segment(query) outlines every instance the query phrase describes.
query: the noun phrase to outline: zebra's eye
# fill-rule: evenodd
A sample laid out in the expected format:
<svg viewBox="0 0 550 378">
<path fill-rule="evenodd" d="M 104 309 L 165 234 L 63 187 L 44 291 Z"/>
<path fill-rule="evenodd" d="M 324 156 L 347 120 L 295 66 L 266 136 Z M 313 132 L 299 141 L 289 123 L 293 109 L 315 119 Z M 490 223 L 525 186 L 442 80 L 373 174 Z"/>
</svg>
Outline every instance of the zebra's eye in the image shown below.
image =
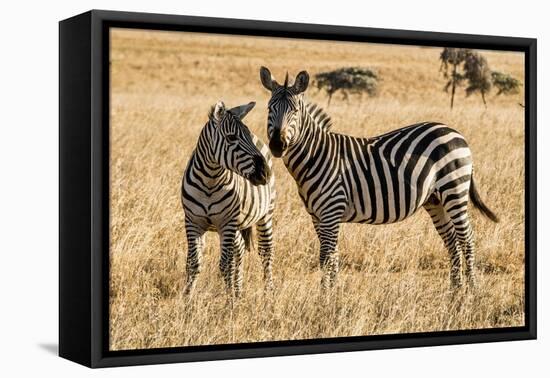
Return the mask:
<svg viewBox="0 0 550 378">
<path fill-rule="evenodd" d="M 234 134 L 229 134 L 225 136 L 227 137 L 226 138 L 228 142 L 233 143 L 237 141 L 238 139 L 236 135 Z"/>
</svg>

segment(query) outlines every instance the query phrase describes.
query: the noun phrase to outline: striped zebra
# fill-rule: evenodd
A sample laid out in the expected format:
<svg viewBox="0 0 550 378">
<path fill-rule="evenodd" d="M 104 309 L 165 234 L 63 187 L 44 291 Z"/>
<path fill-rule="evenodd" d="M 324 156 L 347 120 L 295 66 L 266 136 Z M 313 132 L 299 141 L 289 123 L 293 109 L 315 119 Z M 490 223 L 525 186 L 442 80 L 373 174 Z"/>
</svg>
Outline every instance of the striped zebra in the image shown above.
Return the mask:
<svg viewBox="0 0 550 378">
<path fill-rule="evenodd" d="M 208 231 L 217 231 L 220 237 L 221 255 L 219 266 L 227 288 L 230 294 L 239 297 L 242 287 L 242 261 L 245 249 L 250 249 L 252 241 L 252 227 L 256 226 L 258 238 L 258 251 L 262 260 L 266 288 L 272 288 L 272 268 L 273 254 L 272 217 L 275 196 L 274 179 L 271 173 L 271 156 L 267 147 L 242 123 L 242 119 L 255 106 L 254 102 L 227 110 L 222 102 L 218 102 L 210 111 L 209 118 L 199 137 L 198 142 L 185 170 L 182 181 L 181 197 L 185 216 L 185 225 L 188 248 L 186 271 L 187 277 L 185 294 L 191 293 L 195 285 L 197 276 L 201 269 L 201 257 L 204 244 L 204 234 Z"/>
<path fill-rule="evenodd" d="M 474 261 L 474 235 L 467 211 L 468 199 L 491 220 L 498 221 L 494 213 L 482 202 L 474 184 L 471 152 L 463 136 L 445 125 L 432 122 L 419 123 L 371 138 L 360 138 L 331 132 L 331 118 L 317 105 L 304 101 L 303 94 L 309 84 L 309 75 L 305 70 L 298 74 L 293 85 L 289 87 L 287 74 L 283 85 L 277 84 L 267 67 L 260 70 L 261 83 L 272 93 L 268 105 L 268 126 L 269 147 L 274 157 L 280 157 L 296 182 L 300 196 L 312 220 L 320 242 L 320 266 L 323 271 L 322 288 L 333 286 L 338 270 L 337 241 L 341 222 L 380 224 L 398 222 L 410 216 L 422 207 L 428 212 L 436 229 L 449 252 L 451 264 L 450 274 L 451 288 L 462 286 L 462 253 L 466 261 L 465 274 L 470 285 L 475 286 Z"/>
</svg>

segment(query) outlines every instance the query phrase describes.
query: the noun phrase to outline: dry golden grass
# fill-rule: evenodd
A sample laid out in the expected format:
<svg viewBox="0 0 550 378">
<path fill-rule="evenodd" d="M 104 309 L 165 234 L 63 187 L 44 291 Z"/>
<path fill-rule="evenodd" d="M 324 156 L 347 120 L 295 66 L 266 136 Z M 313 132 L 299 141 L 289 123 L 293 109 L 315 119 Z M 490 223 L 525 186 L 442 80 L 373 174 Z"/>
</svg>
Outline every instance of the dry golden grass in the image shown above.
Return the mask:
<svg viewBox="0 0 550 378">
<path fill-rule="evenodd" d="M 444 80 L 439 72 L 438 49 L 415 47 L 202 35 L 195 34 L 118 30 L 112 33 L 111 138 L 111 218 L 110 347 L 114 350 L 261 341 L 519 326 L 524 325 L 524 131 L 523 94 L 509 97 L 490 96 L 487 110 L 478 97 L 465 98 L 459 91 L 453 112 L 449 108 L 449 96 L 442 91 Z M 497 225 L 485 219 L 475 210 L 471 211 L 477 238 L 477 265 L 480 287 L 474 292 L 449 293 L 449 265 L 446 250 L 424 211 L 403 222 L 384 226 L 344 225 L 339 243 L 342 265 L 337 289 L 329 298 L 319 297 L 318 243 L 310 220 L 298 197 L 296 186 L 280 160 L 274 163 L 278 196 L 274 226 L 276 249 L 274 272 L 276 291 L 271 295 L 264 295 L 259 257 L 254 251 L 245 257 L 244 296 L 233 310 L 229 308 L 218 269 L 219 250 L 217 234 L 208 234 L 203 268 L 194 297 L 184 298 L 182 294 L 185 271 L 186 246 L 180 195 L 181 176 L 212 104 L 221 99 L 231 106 L 255 100 L 258 104 L 245 121 L 256 134 L 265 140 L 268 95 L 259 82 L 259 66 L 266 65 L 279 78 L 306 68 L 311 74 L 349 64 L 375 67 L 383 78 L 377 98 L 351 97 L 347 103 L 336 95 L 328 111 L 333 117 L 335 131 L 369 137 L 415 122 L 428 120 L 445 122 L 463 133 L 473 149 L 477 184 L 484 200 L 502 219 Z M 491 67 L 523 79 L 523 54 L 485 52 Z M 306 95 L 324 106 L 327 97 L 311 88 Z"/>
</svg>

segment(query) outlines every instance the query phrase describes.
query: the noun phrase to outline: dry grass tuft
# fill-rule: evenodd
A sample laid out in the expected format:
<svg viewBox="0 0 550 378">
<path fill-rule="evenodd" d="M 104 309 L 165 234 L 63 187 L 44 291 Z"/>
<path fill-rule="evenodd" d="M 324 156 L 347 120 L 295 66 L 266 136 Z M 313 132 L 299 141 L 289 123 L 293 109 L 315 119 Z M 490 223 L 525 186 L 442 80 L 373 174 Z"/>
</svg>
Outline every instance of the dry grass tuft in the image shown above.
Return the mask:
<svg viewBox="0 0 550 378">
<path fill-rule="evenodd" d="M 517 102 L 523 103 L 523 88 L 517 96 L 490 96 L 488 109 L 475 98 L 461 98 L 450 112 L 447 95 L 441 91 L 445 81 L 439 74 L 439 49 L 430 48 L 202 35 L 194 34 L 118 30 L 112 35 L 111 186 L 111 232 L 110 345 L 112 350 L 227 343 L 516 326 L 524 325 L 524 115 Z M 180 195 L 181 176 L 212 104 L 221 99 L 231 106 L 255 100 L 259 105 L 246 119 L 252 130 L 265 141 L 268 95 L 259 82 L 259 66 L 266 65 L 279 78 L 288 70 L 292 76 L 304 68 L 313 74 L 351 65 L 374 67 L 382 79 L 376 98 L 355 96 L 344 102 L 336 94 L 330 108 L 335 131 L 370 137 L 414 122 L 429 120 L 445 122 L 466 135 L 474 154 L 476 180 L 483 198 L 502 218 L 499 224 L 490 223 L 476 211 L 472 211 L 478 249 L 479 290 L 449 293 L 448 257 L 426 213 L 420 213 L 402 223 L 382 226 L 344 225 L 339 244 L 343 264 L 337 288 L 329 298 L 319 297 L 318 246 L 311 222 L 300 201 L 294 183 L 279 160 L 275 162 L 278 195 L 275 222 L 276 258 L 274 268 L 276 291 L 271 295 L 264 295 L 259 257 L 254 252 L 245 257 L 244 297 L 232 311 L 227 304 L 218 270 L 218 235 L 208 234 L 203 268 L 194 297 L 182 297 L 186 250 Z M 484 52 L 493 68 L 523 79 L 523 54 Z M 324 95 L 311 89 L 309 99 L 324 104 Z"/>
</svg>

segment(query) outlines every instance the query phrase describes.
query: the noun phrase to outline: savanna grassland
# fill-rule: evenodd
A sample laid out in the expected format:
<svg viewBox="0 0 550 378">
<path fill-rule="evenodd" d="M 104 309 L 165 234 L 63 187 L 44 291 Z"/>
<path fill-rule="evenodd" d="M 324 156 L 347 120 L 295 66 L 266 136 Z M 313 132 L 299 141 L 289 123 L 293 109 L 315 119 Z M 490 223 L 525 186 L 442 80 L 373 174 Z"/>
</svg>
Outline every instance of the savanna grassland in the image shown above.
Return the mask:
<svg viewBox="0 0 550 378">
<path fill-rule="evenodd" d="M 487 109 L 476 94 L 466 98 L 462 89 L 458 91 L 453 111 L 449 109 L 450 96 L 441 90 L 446 82 L 439 71 L 439 48 L 343 43 L 123 30 L 111 31 L 111 171 L 110 346 L 113 350 L 211 344 L 519 326 L 524 324 L 524 129 L 523 93 L 506 96 L 489 95 Z M 337 288 L 327 297 L 319 296 L 318 243 L 309 217 L 300 200 L 294 182 L 279 159 L 274 163 L 278 195 L 274 223 L 275 249 L 274 275 L 276 290 L 271 294 L 264 293 L 260 260 L 255 250 L 245 256 L 243 296 L 233 308 L 229 305 L 218 268 L 219 252 L 217 233 L 207 234 L 203 265 L 194 295 L 187 299 L 182 293 L 185 276 L 186 245 L 180 190 L 182 174 L 212 105 L 221 99 L 230 107 L 256 100 L 257 106 L 244 121 L 265 142 L 268 93 L 259 82 L 259 66 L 266 65 L 281 82 L 287 70 L 292 77 L 305 68 L 311 75 L 345 66 L 364 66 L 376 69 L 381 78 L 377 97 L 354 95 L 347 101 L 335 94 L 327 111 L 333 117 L 334 131 L 367 137 L 420 121 L 441 121 L 462 132 L 473 150 L 476 183 L 484 201 L 499 215 L 501 223 L 492 223 L 474 209 L 470 210 L 477 239 L 478 289 L 449 293 L 449 257 L 426 212 L 422 211 L 401 223 L 379 226 L 344 224 L 339 241 L 341 268 Z M 522 54 L 483 51 L 492 69 L 509 73 L 523 81 L 524 58 Z M 308 99 L 326 107 L 327 96 L 312 87 L 305 93 Z"/>
</svg>

